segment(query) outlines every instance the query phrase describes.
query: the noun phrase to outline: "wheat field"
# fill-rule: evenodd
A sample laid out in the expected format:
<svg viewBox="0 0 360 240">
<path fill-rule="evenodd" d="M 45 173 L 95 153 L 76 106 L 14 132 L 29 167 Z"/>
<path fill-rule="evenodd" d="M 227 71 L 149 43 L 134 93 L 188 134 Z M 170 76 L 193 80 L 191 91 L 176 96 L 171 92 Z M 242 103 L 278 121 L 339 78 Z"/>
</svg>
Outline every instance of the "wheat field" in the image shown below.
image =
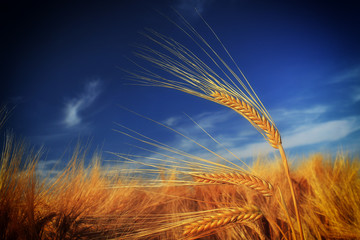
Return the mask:
<svg viewBox="0 0 360 240">
<path fill-rule="evenodd" d="M 178 28 L 192 39 L 211 63 L 212 67 L 183 44 L 150 29 L 143 35 L 158 47 L 139 46 L 135 56 L 139 59 L 146 62 L 145 66 L 135 62 L 139 68 L 139 72 L 128 72 L 130 78 L 142 85 L 170 88 L 196 96 L 224 106 L 237 113 L 251 124 L 278 153 L 273 157 L 262 157 L 255 160 L 251 166 L 239 165 L 221 156 L 174 129 L 156 121 L 152 121 L 170 129 L 213 155 L 213 159 L 204 158 L 156 141 L 149 137 L 120 125 L 119 133 L 156 148 L 157 157 L 148 157 L 119 153 L 111 153 L 127 164 L 106 168 L 102 165 L 101 153 L 94 155 L 91 165 L 85 167 L 86 150 L 78 145 L 66 169 L 62 169 L 54 176 L 41 177 L 37 167 L 42 153 L 28 149 L 27 144 L 10 134 L 7 135 L 1 154 L 0 185 L 0 239 L 7 239 L 297 239 L 360 239 L 360 158 L 352 158 L 341 152 L 334 158 L 326 153 L 314 154 L 302 159 L 287 159 L 280 133 L 269 113 L 214 32 L 214 35 L 233 66 L 228 65 L 210 45 L 186 20 L 182 18 L 184 26 Z M 5 123 L 7 116 L 6 107 L 0 110 L 0 127 Z M 153 71 L 151 67 L 161 70 L 164 75 Z"/>
<path fill-rule="evenodd" d="M 25 146 L 8 136 L 6 145 L 2 153 L 0 179 L 0 239 L 287 239 L 300 238 L 299 231 L 296 227 L 296 215 L 292 206 L 292 196 L 287 183 L 283 181 L 285 173 L 280 159 L 258 159 L 251 168 L 257 176 L 261 176 L 261 180 L 250 175 L 229 173 L 213 175 L 209 174 L 197 175 L 185 181 L 181 173 L 161 174 L 155 179 L 135 178 L 125 173 L 115 175 L 101 168 L 99 156 L 94 156 L 92 164 L 86 168 L 83 163 L 84 157 L 80 149 L 76 150 L 69 166 L 52 179 L 41 178 L 37 175 L 36 166 L 39 156 L 36 152 L 25 155 Z M 359 239 L 360 233 L 360 162 L 358 158 L 352 159 L 341 153 L 334 159 L 324 154 L 316 154 L 302 160 L 296 168 L 292 168 L 291 177 L 299 207 L 305 239 Z M 26 165 L 20 166 L 25 161 Z"/>
</svg>

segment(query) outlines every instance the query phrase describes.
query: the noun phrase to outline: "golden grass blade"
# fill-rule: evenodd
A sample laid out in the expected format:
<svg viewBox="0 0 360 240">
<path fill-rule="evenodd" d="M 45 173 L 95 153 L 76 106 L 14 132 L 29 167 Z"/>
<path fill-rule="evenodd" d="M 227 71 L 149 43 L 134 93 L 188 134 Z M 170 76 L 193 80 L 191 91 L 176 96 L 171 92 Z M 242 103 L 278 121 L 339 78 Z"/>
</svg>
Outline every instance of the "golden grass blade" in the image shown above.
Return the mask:
<svg viewBox="0 0 360 240">
<path fill-rule="evenodd" d="M 199 182 L 208 183 L 220 183 L 238 185 L 244 185 L 261 193 L 263 196 L 268 197 L 273 195 L 273 186 L 268 182 L 257 177 L 253 175 L 239 172 L 235 172 L 233 173 L 209 173 L 197 174 L 193 174 L 195 181 Z"/>
<path fill-rule="evenodd" d="M 2 105 L 4 106 L 0 106 L 0 129 L 2 128 L 9 116 L 9 113 L 7 109 L 6 105 Z"/>
<path fill-rule="evenodd" d="M 233 208 L 223 209 L 205 216 L 201 219 L 190 223 L 184 226 L 183 235 L 187 236 L 194 235 L 207 231 L 222 227 L 228 224 L 233 223 L 250 222 L 255 221 L 262 217 L 262 214 L 258 208 L 254 206 L 249 206 L 241 208 Z"/>
</svg>

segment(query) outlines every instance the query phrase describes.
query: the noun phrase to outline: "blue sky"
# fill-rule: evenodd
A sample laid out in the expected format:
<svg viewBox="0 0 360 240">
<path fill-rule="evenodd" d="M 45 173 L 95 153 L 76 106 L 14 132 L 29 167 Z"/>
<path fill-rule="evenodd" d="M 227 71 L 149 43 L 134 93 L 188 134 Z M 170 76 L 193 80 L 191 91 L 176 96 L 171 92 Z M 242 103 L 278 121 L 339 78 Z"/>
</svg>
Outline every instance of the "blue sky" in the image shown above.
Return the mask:
<svg viewBox="0 0 360 240">
<path fill-rule="evenodd" d="M 360 144 L 360 44 L 360 25 L 359 8 L 351 1 L 207 1 L 174 0 L 170 1 L 89 1 L 85 4 L 78 1 L 56 3 L 44 2 L 26 2 L 6 3 L 1 11 L 2 32 L 1 47 L 1 103 L 7 103 L 10 108 L 16 105 L 5 128 L 10 129 L 18 136 L 24 137 L 33 147 L 44 147 L 44 161 L 53 161 L 61 158 L 66 162 L 71 150 L 79 139 L 84 143 L 91 141 L 92 150 L 98 147 L 105 151 L 137 154 L 138 149 L 130 145 L 139 143 L 114 131 L 121 128 L 114 123 L 124 125 L 145 135 L 193 153 L 207 155 L 192 143 L 168 130 L 119 107 L 124 107 L 166 124 L 207 146 L 230 158 L 222 147 L 216 144 L 189 119 L 188 115 L 225 146 L 244 159 L 273 152 L 258 132 L 246 121 L 228 109 L 216 104 L 173 90 L 132 85 L 123 69 L 133 71 L 137 68 L 127 59 L 136 59 L 132 54 L 135 44 L 149 44 L 148 40 L 138 33 L 148 27 L 193 47 L 187 38 L 165 18 L 158 14 L 157 10 L 173 19 L 175 15 L 171 7 L 178 10 L 216 49 L 220 49 L 219 44 L 196 13 L 195 7 L 221 39 L 267 108 L 280 131 L 285 149 L 292 156 L 307 156 L 312 153 L 320 152 L 333 154 L 340 150 L 358 155 Z M 103 153 L 104 159 L 115 158 L 111 155 Z"/>
</svg>

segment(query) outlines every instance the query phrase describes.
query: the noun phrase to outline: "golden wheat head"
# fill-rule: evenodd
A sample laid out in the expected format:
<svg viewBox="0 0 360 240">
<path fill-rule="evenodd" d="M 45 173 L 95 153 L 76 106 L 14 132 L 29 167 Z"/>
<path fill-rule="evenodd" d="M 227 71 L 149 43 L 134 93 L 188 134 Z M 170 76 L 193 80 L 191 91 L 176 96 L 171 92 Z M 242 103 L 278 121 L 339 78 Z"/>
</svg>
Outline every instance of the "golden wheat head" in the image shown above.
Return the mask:
<svg viewBox="0 0 360 240">
<path fill-rule="evenodd" d="M 195 235 L 206 231 L 211 230 L 222 227 L 228 224 L 233 223 L 250 222 L 255 221 L 262 217 L 262 214 L 258 208 L 254 206 L 249 206 L 241 208 L 229 208 L 220 210 L 214 213 L 208 215 L 204 215 L 202 219 L 192 222 L 184 226 L 183 235 L 187 236 L 191 235 Z"/>
<path fill-rule="evenodd" d="M 215 102 L 217 102 L 234 110 L 243 116 L 253 125 L 257 128 L 259 128 L 265 132 L 266 139 L 273 148 L 278 149 L 281 142 L 281 138 L 278 130 L 265 116 L 260 114 L 252 105 L 243 100 L 241 100 L 226 93 L 223 93 L 216 91 L 211 94 L 211 97 L 213 97 Z"/>
<path fill-rule="evenodd" d="M 208 183 L 218 183 L 238 185 L 243 185 L 255 190 L 261 194 L 266 197 L 272 196 L 273 192 L 273 186 L 268 182 L 257 177 L 253 175 L 239 172 L 232 173 L 209 173 L 197 174 L 193 174 L 195 181 L 199 182 Z"/>
<path fill-rule="evenodd" d="M 281 143 L 281 140 L 279 132 L 266 109 L 238 67 L 238 74 L 237 75 L 197 32 L 192 32 L 199 40 L 191 39 L 198 45 L 208 58 L 210 64 L 219 70 L 219 74 L 203 61 L 189 49 L 180 43 L 155 31 L 149 30 L 149 33 L 144 35 L 160 47 L 160 50 L 145 46 L 139 47 L 139 51 L 134 54 L 145 61 L 151 63 L 158 69 L 164 72 L 164 76 L 174 76 L 167 78 L 137 64 L 142 70 L 137 73 L 129 72 L 130 77 L 142 85 L 155 86 L 170 88 L 185 92 L 217 103 L 228 107 L 245 117 L 264 137 L 269 142 L 271 146 L 277 149 Z M 180 29 L 185 32 L 188 29 Z M 202 43 L 205 47 L 200 47 Z M 231 61 L 233 59 L 229 54 Z"/>
</svg>

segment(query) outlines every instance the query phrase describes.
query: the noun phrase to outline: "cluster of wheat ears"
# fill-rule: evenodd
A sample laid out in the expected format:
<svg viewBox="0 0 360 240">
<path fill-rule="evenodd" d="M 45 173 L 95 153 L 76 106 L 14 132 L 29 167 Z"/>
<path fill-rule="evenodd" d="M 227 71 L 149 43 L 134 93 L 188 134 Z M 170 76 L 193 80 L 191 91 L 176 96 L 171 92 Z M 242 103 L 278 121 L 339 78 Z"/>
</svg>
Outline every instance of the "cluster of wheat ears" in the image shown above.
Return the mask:
<svg viewBox="0 0 360 240">
<path fill-rule="evenodd" d="M 208 62 L 217 68 L 210 67 L 208 63 L 201 59 L 191 50 L 177 41 L 171 38 L 149 29 L 143 34 L 160 48 L 159 50 L 145 46 L 138 46 L 139 50 L 134 55 L 150 63 L 172 77 L 166 77 L 137 64 L 142 70 L 138 72 L 129 72 L 132 78 L 140 84 L 144 85 L 171 88 L 212 101 L 232 109 L 250 122 L 264 137 L 273 148 L 279 150 L 288 183 L 292 196 L 300 239 L 304 239 L 303 231 L 296 197 L 290 175 L 288 163 L 282 144 L 280 133 L 270 115 L 229 53 L 215 33 L 208 24 L 204 22 L 229 58 L 239 74 L 236 73 L 197 31 L 188 21 L 179 14 L 183 27 L 174 21 L 169 20 L 178 28 L 194 43 L 207 58 Z M 262 215 L 261 210 L 255 206 L 245 206 L 238 208 L 221 209 L 196 221 L 191 222 L 184 226 L 183 235 L 188 236 L 236 222 L 249 222 L 258 220 Z M 195 182 L 210 183 L 217 183 L 247 186 L 265 197 L 271 197 L 274 193 L 272 184 L 256 176 L 240 171 L 225 173 L 191 173 Z M 292 226 L 293 238 L 296 239 L 295 231 Z"/>
</svg>

